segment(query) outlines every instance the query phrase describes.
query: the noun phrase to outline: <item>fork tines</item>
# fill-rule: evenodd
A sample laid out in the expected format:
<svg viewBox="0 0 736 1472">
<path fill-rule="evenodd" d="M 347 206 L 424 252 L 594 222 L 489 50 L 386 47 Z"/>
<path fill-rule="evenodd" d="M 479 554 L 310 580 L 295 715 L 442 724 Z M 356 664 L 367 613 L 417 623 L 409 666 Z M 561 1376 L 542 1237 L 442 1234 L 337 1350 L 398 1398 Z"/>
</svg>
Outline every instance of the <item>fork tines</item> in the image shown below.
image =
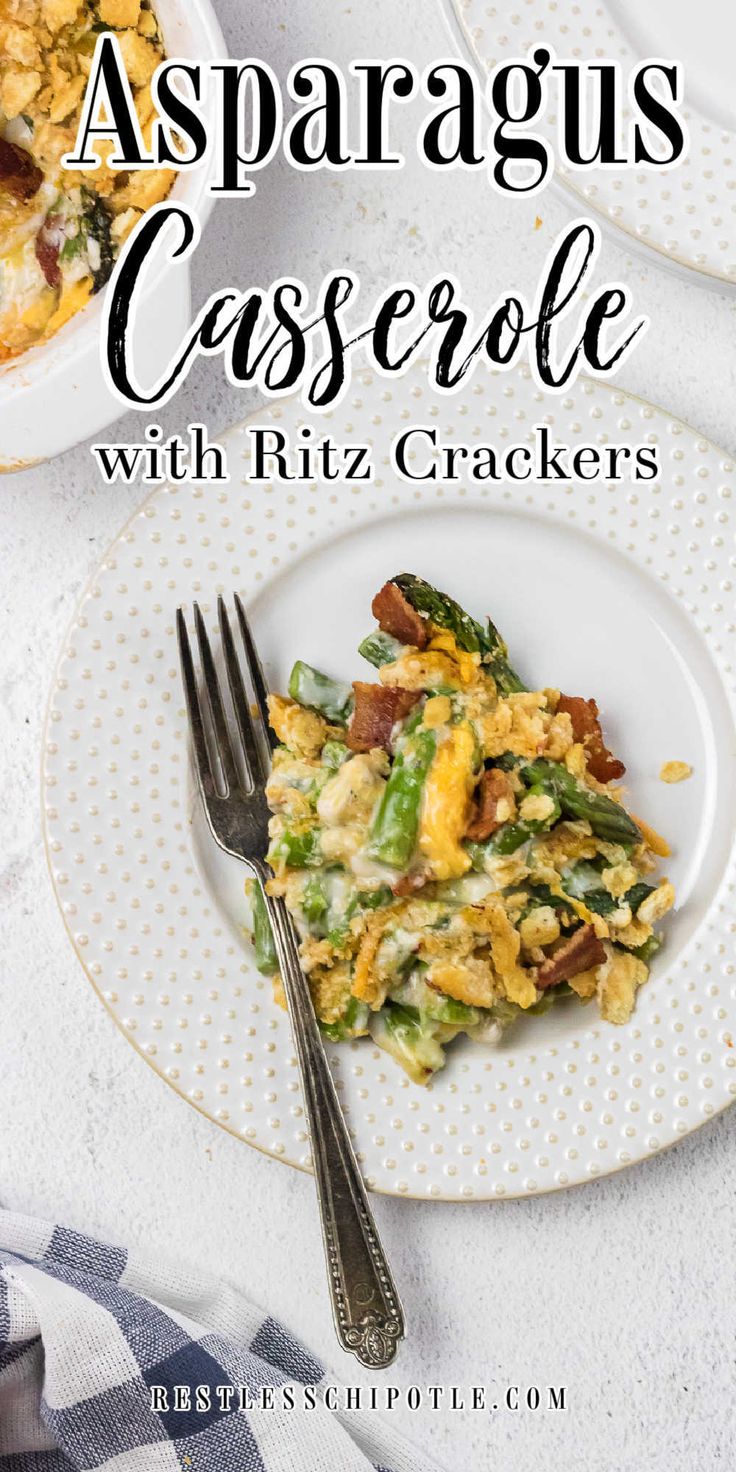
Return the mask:
<svg viewBox="0 0 736 1472">
<path fill-rule="evenodd" d="M 203 681 L 200 693 L 184 610 L 177 609 L 177 638 L 198 782 L 206 804 L 217 797 L 225 798 L 238 791 L 251 793 L 264 785 L 267 777 L 266 765 L 259 744 L 245 682 L 229 616 L 221 594 L 218 598 L 218 618 L 221 644 L 235 720 L 240 738 L 239 752 L 235 747 L 225 708 L 220 681 L 204 619 L 198 603 L 193 604 L 195 630 Z M 265 733 L 269 733 L 266 681 L 242 601 L 236 593 L 234 603 L 256 708 Z M 241 760 L 245 781 L 240 776 L 238 756 Z M 216 756 L 216 763 L 211 760 L 210 751 Z"/>
</svg>

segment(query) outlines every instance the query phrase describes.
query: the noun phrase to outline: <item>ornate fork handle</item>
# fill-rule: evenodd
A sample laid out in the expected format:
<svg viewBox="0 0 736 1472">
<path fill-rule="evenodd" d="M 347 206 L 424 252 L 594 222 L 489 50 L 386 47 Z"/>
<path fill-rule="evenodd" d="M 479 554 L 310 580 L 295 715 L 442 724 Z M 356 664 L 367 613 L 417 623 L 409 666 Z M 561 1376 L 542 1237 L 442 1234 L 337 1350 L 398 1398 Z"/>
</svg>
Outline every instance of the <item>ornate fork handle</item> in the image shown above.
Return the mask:
<svg viewBox="0 0 736 1472">
<path fill-rule="evenodd" d="M 392 1363 L 405 1330 L 403 1311 L 380 1242 L 324 1052 L 307 983 L 301 968 L 295 931 L 283 899 L 267 896 L 264 892 L 288 1004 L 300 1066 L 310 1134 L 334 1318 L 338 1335 L 343 1347 L 368 1367 L 382 1368 Z M 251 865 L 262 888 L 269 874 L 261 865 Z"/>
</svg>

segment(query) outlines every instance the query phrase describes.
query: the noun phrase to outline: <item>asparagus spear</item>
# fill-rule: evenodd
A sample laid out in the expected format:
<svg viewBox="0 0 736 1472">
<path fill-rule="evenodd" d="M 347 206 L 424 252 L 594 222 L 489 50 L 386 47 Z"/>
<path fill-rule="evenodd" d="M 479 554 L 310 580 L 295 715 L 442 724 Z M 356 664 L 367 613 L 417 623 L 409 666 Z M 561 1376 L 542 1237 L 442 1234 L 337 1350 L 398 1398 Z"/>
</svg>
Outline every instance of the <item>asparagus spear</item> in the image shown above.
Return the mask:
<svg viewBox="0 0 736 1472">
<path fill-rule="evenodd" d="M 267 857 L 270 864 L 275 868 L 283 864 L 292 868 L 316 867 L 321 861 L 321 852 L 318 828 L 295 830 L 286 828 L 272 843 Z"/>
<path fill-rule="evenodd" d="M 392 663 L 398 659 L 406 646 L 389 634 L 378 628 L 366 637 L 359 646 L 358 652 L 370 663 L 378 669 L 385 664 Z"/>
<path fill-rule="evenodd" d="M 482 846 L 489 854 L 504 856 L 512 854 L 524 843 L 528 841 L 538 829 L 538 825 L 531 821 L 505 822 Z"/>
<path fill-rule="evenodd" d="M 273 975 L 278 969 L 278 962 L 267 909 L 260 886 L 257 882 L 253 881 L 251 891 L 254 949 L 257 969 L 264 975 Z"/>
<path fill-rule="evenodd" d="M 299 659 L 293 666 L 288 684 L 288 691 L 292 699 L 305 706 L 317 711 L 334 724 L 346 724 L 353 698 L 351 687 L 341 682 L 336 681 Z"/>
<path fill-rule="evenodd" d="M 368 1030 L 368 1023 L 370 1016 L 370 1010 L 368 1005 L 351 996 L 342 1017 L 331 1023 L 319 1022 L 320 1030 L 325 1037 L 334 1042 L 342 1042 L 365 1034 Z"/>
<path fill-rule="evenodd" d="M 481 1020 L 482 1015 L 479 1009 L 459 1001 L 433 989 L 423 979 L 421 966 L 417 966 L 409 978 L 393 991 L 390 1000 L 401 1005 L 406 1011 L 416 1015 L 416 1020 L 420 1023 L 425 1019 L 465 1029 L 478 1024 Z"/>
<path fill-rule="evenodd" d="M 572 989 L 566 981 L 543 991 L 538 1001 L 526 1010 L 527 1015 L 544 1015 L 558 999 L 573 995 Z"/>
<path fill-rule="evenodd" d="M 581 899 L 589 909 L 603 916 L 613 913 L 621 904 L 629 905 L 634 915 L 653 887 L 643 882 L 636 883 L 619 899 L 613 897 L 601 884 L 601 873 L 591 863 L 579 862 L 563 877 L 563 888 L 573 899 Z"/>
<path fill-rule="evenodd" d="M 624 902 L 630 906 L 632 914 L 636 915 L 637 912 L 647 895 L 653 892 L 653 886 L 647 884 L 643 882 L 639 882 L 630 888 L 624 895 Z"/>
<path fill-rule="evenodd" d="M 595 792 L 581 784 L 562 764 L 539 758 L 520 770 L 524 783 L 538 785 L 558 801 L 564 814 L 575 818 L 586 819 L 597 836 L 609 842 L 626 846 L 636 845 L 642 841 L 642 836 L 636 824 L 620 805 L 605 795 Z"/>
<path fill-rule="evenodd" d="M 563 903 L 557 895 L 545 884 L 538 884 L 530 885 L 526 882 L 523 887 L 527 895 L 527 902 L 519 917 L 520 920 L 526 918 L 536 908 L 543 906 L 560 907 Z"/>
<path fill-rule="evenodd" d="M 334 947 L 339 949 L 344 944 L 349 932 L 350 922 L 357 913 L 366 910 L 371 911 L 391 903 L 394 898 L 392 892 L 388 886 L 382 886 L 376 891 L 359 891 L 351 898 L 339 923 L 327 932 L 327 939 Z"/>
<path fill-rule="evenodd" d="M 433 624 L 452 633 L 459 647 L 467 652 L 480 652 L 484 663 L 490 670 L 501 694 L 515 693 L 526 688 L 508 661 L 508 649 L 498 631 L 489 619 L 482 625 L 464 610 L 456 601 L 413 574 L 402 573 L 391 579 L 401 590 L 408 602 L 419 612 L 430 618 Z"/>
<path fill-rule="evenodd" d="M 301 900 L 301 907 L 312 934 L 323 936 L 326 931 L 325 921 L 329 907 L 328 897 L 321 877 L 317 875 L 311 875 L 304 888 Z"/>
<path fill-rule="evenodd" d="M 378 1013 L 371 1013 L 369 1029 L 375 1042 L 395 1057 L 400 1062 L 414 1082 L 426 1084 L 432 1074 L 443 1066 L 445 1061 L 444 1050 L 435 1034 L 438 1028 L 442 1035 L 442 1024 L 423 1025 L 416 1010 L 388 1002 Z"/>
<path fill-rule="evenodd" d="M 361 910 L 373 911 L 392 902 L 393 896 L 391 889 L 387 885 L 382 885 L 378 889 L 370 891 L 359 891 L 350 902 L 346 911 L 347 918 L 351 919 L 355 913 Z"/>
<path fill-rule="evenodd" d="M 487 617 L 484 640 L 487 651 L 483 661 L 490 669 L 499 691 L 503 696 L 523 691 L 527 688 L 509 662 L 507 646 L 496 627 Z"/>
<path fill-rule="evenodd" d="M 654 956 L 659 950 L 663 943 L 663 938 L 654 932 L 643 944 L 633 950 L 633 954 L 639 959 L 649 966 Z"/>
<path fill-rule="evenodd" d="M 344 762 L 351 757 L 352 753 L 348 747 L 342 742 L 334 740 L 325 742 L 320 755 L 320 762 L 332 772 L 337 771 Z"/>
<path fill-rule="evenodd" d="M 491 857 L 508 856 L 514 853 L 539 831 L 540 825 L 531 821 L 527 822 L 506 822 L 489 838 L 481 842 L 469 842 L 466 846 L 470 855 L 473 869 L 479 872 L 485 872 L 486 858 Z"/>
<path fill-rule="evenodd" d="M 410 573 L 400 573 L 391 579 L 400 589 L 404 596 L 415 610 L 429 618 L 433 624 L 452 633 L 459 647 L 467 652 L 481 652 L 485 650 L 486 633 L 483 627 L 452 598 L 436 589 L 422 578 Z"/>
<path fill-rule="evenodd" d="M 506 856 L 513 853 L 533 835 L 527 825 L 516 823 L 505 823 L 491 838 L 481 841 L 470 841 L 465 845 L 470 857 L 473 870 L 480 873 L 485 872 L 487 858 L 501 855 Z"/>
<path fill-rule="evenodd" d="M 399 870 L 406 870 L 414 853 L 419 828 L 422 791 L 436 750 L 435 731 L 424 729 L 404 735 L 404 742 L 397 754 L 374 820 L 369 841 L 369 852 L 371 856 Z"/>
</svg>

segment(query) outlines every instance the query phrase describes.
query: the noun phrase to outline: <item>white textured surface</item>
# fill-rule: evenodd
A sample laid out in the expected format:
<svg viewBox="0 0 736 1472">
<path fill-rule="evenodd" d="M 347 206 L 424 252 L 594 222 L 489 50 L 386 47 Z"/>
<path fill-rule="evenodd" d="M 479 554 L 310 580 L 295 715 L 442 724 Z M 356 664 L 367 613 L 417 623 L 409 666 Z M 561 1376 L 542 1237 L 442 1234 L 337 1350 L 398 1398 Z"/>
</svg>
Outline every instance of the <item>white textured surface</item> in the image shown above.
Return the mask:
<svg viewBox="0 0 736 1472">
<path fill-rule="evenodd" d="M 366 1181 L 381 1192 L 449 1201 L 529 1195 L 586 1181 L 651 1155 L 728 1105 L 736 1094 L 736 1054 L 731 1033 L 736 971 L 732 961 L 736 859 L 732 837 L 736 796 L 730 507 L 736 475 L 733 464 L 681 423 L 605 384 L 582 378 L 560 398 L 545 401 L 525 364 L 513 373 L 480 375 L 463 393 L 433 399 L 422 364 L 394 384 L 364 370 L 325 423 L 336 444 L 367 441 L 376 470 L 375 484 L 311 484 L 298 494 L 285 483 L 254 491 L 249 429 L 238 425 L 223 437 L 233 479 L 227 487 L 164 486 L 145 503 L 104 558 L 74 617 L 52 690 L 44 756 L 44 804 L 50 866 L 59 902 L 80 960 L 123 1031 L 156 1071 L 212 1120 L 270 1153 L 304 1166 L 309 1148 L 289 1021 L 257 973 L 244 930 L 243 866 L 224 860 L 192 798 L 173 608 L 197 599 L 212 625 L 217 592 L 245 597 L 270 688 L 284 691 L 294 659 L 304 656 L 344 678 L 362 674 L 358 649 L 373 594 L 390 568 L 411 567 L 479 612 L 488 607 L 510 641 L 511 658 L 535 687 L 549 680 L 567 690 L 596 690 L 615 749 L 625 757 L 630 806 L 667 837 L 673 853 L 662 867 L 677 892 L 677 909 L 665 926 L 666 946 L 626 1028 L 605 1025 L 595 1006 L 555 1008 L 552 1015 L 520 1021 L 496 1049 L 461 1043 L 448 1050 L 448 1065 L 422 1090 L 366 1039 L 328 1050 Z M 643 437 L 659 451 L 661 479 L 648 488 L 590 483 L 583 497 L 569 486 L 414 485 L 402 498 L 386 466 L 396 426 L 429 418 L 441 443 L 462 432 L 469 444 L 527 439 L 543 408 L 552 443 L 571 445 L 582 436 L 635 449 Z M 258 413 L 295 443 L 304 412 L 293 399 Z M 663 756 L 675 750 L 693 766 L 690 781 L 675 788 L 658 780 Z M 643 694 L 631 683 L 634 666 L 647 686 Z"/>
<path fill-rule="evenodd" d="M 69 946 L 50 888 L 40 841 L 38 766 L 41 726 L 51 669 L 76 599 L 107 544 L 141 498 L 139 489 L 99 488 L 85 448 L 1 485 L 2 641 L 0 688 L 0 768 L 3 780 L 2 991 L 0 1002 L 0 1196 L 7 1205 L 209 1264 L 247 1287 L 336 1365 L 310 1180 L 246 1150 L 183 1105 L 130 1050 L 95 999 Z M 705 1472 L 730 1462 L 734 1110 L 657 1160 L 578 1190 L 527 1202 L 448 1207 L 379 1200 L 378 1215 L 408 1310 L 412 1333 L 398 1366 L 402 1382 L 567 1383 L 569 1413 L 403 1415 L 404 1428 L 452 1466 L 521 1472 L 538 1463 L 554 1472 Z M 394 277 L 425 277 L 452 263 L 477 308 L 508 283 L 530 291 L 550 240 L 568 217 L 563 204 L 546 196 L 530 204 L 501 201 L 471 176 L 429 177 L 416 166 L 401 178 L 300 176 L 277 164 L 261 177 L 254 201 L 218 207 L 198 257 L 195 296 L 229 281 L 263 282 L 295 269 L 314 287 L 326 270 L 343 261 L 360 271 L 367 296 Z M 660 273 L 611 240 L 603 251 L 599 279 L 625 277 L 654 324 L 622 376 L 622 385 L 662 403 L 734 453 L 732 415 L 736 370 L 733 303 Z M 220 11 L 233 50 L 265 53 L 281 72 L 302 55 L 408 54 L 423 62 L 448 49 L 444 33 L 428 3 L 344 8 L 309 0 L 280 22 L 262 1 L 235 23 L 240 7 L 231 0 Z M 220 428 L 254 407 L 251 397 L 223 385 L 216 365 L 208 365 L 164 414 L 169 429 L 199 417 Z"/>
</svg>

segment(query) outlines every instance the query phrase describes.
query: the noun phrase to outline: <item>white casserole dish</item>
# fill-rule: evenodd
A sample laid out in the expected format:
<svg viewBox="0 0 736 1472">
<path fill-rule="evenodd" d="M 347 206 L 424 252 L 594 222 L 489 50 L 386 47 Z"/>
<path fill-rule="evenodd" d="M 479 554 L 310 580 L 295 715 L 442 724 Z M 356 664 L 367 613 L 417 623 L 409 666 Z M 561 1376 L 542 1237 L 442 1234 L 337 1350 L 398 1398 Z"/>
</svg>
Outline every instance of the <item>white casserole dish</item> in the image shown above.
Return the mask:
<svg viewBox="0 0 736 1472">
<path fill-rule="evenodd" d="M 104 292 L 100 292 L 48 342 L 33 348 L 0 367 L 0 471 L 13 471 L 58 454 L 106 427 L 125 411 L 105 384 L 100 357 L 101 328 Z M 152 380 L 166 363 L 188 325 L 190 309 L 189 265 L 162 261 L 157 269 L 154 263 L 147 276 L 146 310 L 139 313 L 134 336 L 135 363 L 142 382 Z M 227 55 L 224 40 L 210 0 L 156 0 L 155 6 L 162 30 L 167 55 L 204 62 Z M 187 203 L 203 224 L 214 201 L 206 192 L 208 170 L 206 160 L 202 167 L 178 175 L 170 197 Z"/>
</svg>

